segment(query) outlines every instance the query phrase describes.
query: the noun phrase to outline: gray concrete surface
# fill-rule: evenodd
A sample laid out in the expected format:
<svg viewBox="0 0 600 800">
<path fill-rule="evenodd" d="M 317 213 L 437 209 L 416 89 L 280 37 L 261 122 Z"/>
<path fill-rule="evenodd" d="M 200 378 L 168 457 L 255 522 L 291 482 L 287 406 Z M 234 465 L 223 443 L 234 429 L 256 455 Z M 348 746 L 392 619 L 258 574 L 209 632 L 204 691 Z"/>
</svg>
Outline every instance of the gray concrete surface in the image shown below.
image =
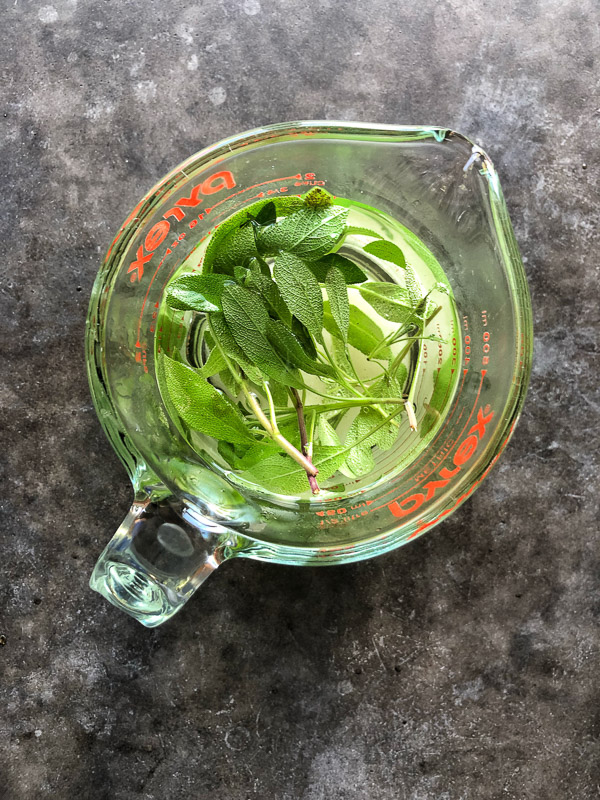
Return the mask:
<svg viewBox="0 0 600 800">
<path fill-rule="evenodd" d="M 84 798 L 91 800 L 252 800 L 452 800 L 596 798 L 600 792 L 598 449 L 598 245 L 600 8 L 595 0 L 445 0 L 406 4 L 388 0 L 207 0 L 203 3 L 87 0 L 6 0 L 0 37 L 1 93 L 0 423 L 2 459 L 0 560 L 0 796 L 9 800 Z M 169 168 L 204 145 L 259 124 L 297 118 L 321 118 L 446 125 L 472 136 L 486 147 L 498 166 L 530 280 L 536 324 L 536 359 L 530 395 L 517 433 L 493 476 L 461 510 L 433 533 L 379 560 L 330 569 L 295 569 L 242 561 L 225 564 L 174 622 L 150 633 L 87 590 L 94 561 L 129 506 L 129 481 L 104 437 L 90 402 L 82 358 L 87 301 L 102 252 L 137 199 Z"/>
</svg>

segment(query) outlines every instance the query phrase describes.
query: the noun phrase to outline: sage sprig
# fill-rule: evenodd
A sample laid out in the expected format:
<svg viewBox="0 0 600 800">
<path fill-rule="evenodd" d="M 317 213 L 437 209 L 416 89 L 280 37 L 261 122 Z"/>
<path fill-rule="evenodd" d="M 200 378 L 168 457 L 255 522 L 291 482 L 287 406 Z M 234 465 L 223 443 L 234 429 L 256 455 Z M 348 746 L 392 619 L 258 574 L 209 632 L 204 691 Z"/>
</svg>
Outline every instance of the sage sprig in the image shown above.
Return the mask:
<svg viewBox="0 0 600 800">
<path fill-rule="evenodd" d="M 163 354 L 163 372 L 172 404 L 187 427 L 215 440 L 220 457 L 243 479 L 279 494 L 299 494 L 309 486 L 314 495 L 319 491 L 318 481 L 328 480 L 337 472 L 356 479 L 374 469 L 373 447 L 385 450 L 393 447 L 400 430 L 399 414 L 405 414 L 411 428 L 416 428 L 413 403 L 418 375 L 403 362 L 418 363 L 428 321 L 437 313 L 437 307 L 423 290 L 400 248 L 369 229 L 348 225 L 349 209 L 319 187 L 302 197 L 285 197 L 254 204 L 230 217 L 213 233 L 205 253 L 201 272 L 180 275 L 167 286 L 166 303 L 173 310 L 203 315 L 199 364 L 190 365 Z M 361 249 L 370 257 L 390 262 L 404 271 L 406 286 L 371 280 L 353 260 L 337 252 L 349 235 L 370 239 Z M 382 372 L 374 378 L 364 379 L 355 366 L 354 350 L 377 363 Z M 338 430 L 347 413 L 355 415 L 343 440 Z M 371 316 L 355 304 L 359 298 L 373 309 Z M 384 335 L 377 318 L 396 327 Z M 322 402 L 307 401 L 307 396 L 317 396 Z M 431 427 L 432 410 L 425 423 Z M 403 343 L 398 353 L 391 347 Z"/>
</svg>

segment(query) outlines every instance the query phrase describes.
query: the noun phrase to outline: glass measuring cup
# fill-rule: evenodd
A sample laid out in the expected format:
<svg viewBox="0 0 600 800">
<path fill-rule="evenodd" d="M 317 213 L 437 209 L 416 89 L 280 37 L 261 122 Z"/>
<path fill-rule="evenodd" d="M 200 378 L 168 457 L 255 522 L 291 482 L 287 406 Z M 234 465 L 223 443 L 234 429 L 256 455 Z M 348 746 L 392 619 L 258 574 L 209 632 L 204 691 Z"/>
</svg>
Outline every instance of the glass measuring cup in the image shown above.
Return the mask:
<svg viewBox="0 0 600 800">
<path fill-rule="evenodd" d="M 465 137 L 445 129 L 324 122 L 299 122 L 269 126 L 229 138 L 189 158 L 152 189 L 128 217 L 108 251 L 93 289 L 87 325 L 86 356 L 91 390 L 98 415 L 113 446 L 131 475 L 135 502 L 96 564 L 90 583 L 94 589 L 148 627 L 157 626 L 177 612 L 209 574 L 227 558 L 244 557 L 298 565 L 325 565 L 364 559 L 394 549 L 429 530 L 459 506 L 483 480 L 510 437 L 522 407 L 530 371 L 532 344 L 531 308 L 523 269 L 496 173 L 487 155 Z M 455 297 L 456 325 L 450 338 L 428 357 L 448 365 L 452 379 L 445 397 L 434 400 L 432 385 L 422 381 L 419 408 L 436 419 L 427 437 L 405 445 L 400 468 L 370 485 L 347 485 L 342 491 L 309 500 L 287 498 L 243 487 L 199 456 L 184 439 L 164 403 L 155 374 L 156 354 L 174 343 L 183 346 L 192 334 L 184 323 L 167 337 L 159 314 L 165 286 L 198 245 L 228 216 L 263 197 L 305 193 L 318 184 L 334 195 L 371 205 L 403 224 L 415 237 L 415 244 L 441 264 Z"/>
</svg>

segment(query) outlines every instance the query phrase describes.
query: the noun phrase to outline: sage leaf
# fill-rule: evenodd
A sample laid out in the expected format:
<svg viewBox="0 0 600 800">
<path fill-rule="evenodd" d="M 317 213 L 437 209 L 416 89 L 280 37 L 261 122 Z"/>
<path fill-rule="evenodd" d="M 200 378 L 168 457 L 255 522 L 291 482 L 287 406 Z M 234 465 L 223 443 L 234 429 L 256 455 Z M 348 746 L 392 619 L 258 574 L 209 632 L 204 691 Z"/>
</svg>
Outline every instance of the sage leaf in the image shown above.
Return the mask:
<svg viewBox="0 0 600 800">
<path fill-rule="evenodd" d="M 269 341 L 287 366 L 299 369 L 310 374 L 324 376 L 335 377 L 335 371 L 331 366 L 319 363 L 306 354 L 299 341 L 285 325 L 279 321 L 271 319 L 267 323 L 266 333 Z"/>
<path fill-rule="evenodd" d="M 376 445 L 382 450 L 388 450 L 394 445 L 399 433 L 399 426 L 391 420 L 385 425 L 378 427 L 382 421 L 381 415 L 373 408 L 365 406 L 359 412 L 352 423 L 346 436 L 345 443 L 346 448 L 351 448 L 347 456 L 344 467 L 353 475 L 358 477 L 367 474 L 375 469 L 375 464 L 372 449 Z M 369 432 L 375 427 L 379 428 L 368 437 Z"/>
<path fill-rule="evenodd" d="M 169 307 L 179 310 L 192 310 L 202 312 L 218 311 L 221 307 L 221 299 L 225 286 L 230 279 L 223 275 L 206 275 L 198 273 L 192 273 L 178 278 L 168 285 L 166 296 L 166 302 Z"/>
<path fill-rule="evenodd" d="M 317 352 L 313 341 L 306 327 L 296 317 L 292 317 L 292 321 L 291 328 L 292 332 L 296 337 L 308 355 L 313 359 L 317 359 Z"/>
<path fill-rule="evenodd" d="M 240 473 L 240 478 L 256 483 L 271 492 L 288 495 L 302 494 L 308 486 L 306 472 L 302 467 L 286 455 L 276 454 L 262 460 Z"/>
<path fill-rule="evenodd" d="M 308 487 L 306 473 L 303 467 L 286 455 L 274 455 L 261 461 L 251 468 L 241 473 L 241 477 L 259 484 L 270 491 L 277 493 L 291 495 L 304 493 Z M 331 478 L 343 463 L 347 452 L 342 448 L 334 446 L 316 446 L 313 453 L 313 462 L 319 471 L 318 479 L 322 481 Z"/>
<path fill-rule="evenodd" d="M 233 469 L 240 470 L 249 469 L 261 460 L 280 452 L 280 448 L 275 442 L 269 441 L 255 441 L 254 444 L 232 444 L 222 440 L 218 442 L 217 448 L 218 452 Z"/>
<path fill-rule="evenodd" d="M 241 348 L 237 343 L 228 325 L 223 313 L 212 313 L 209 318 L 209 327 L 217 345 L 230 360 L 234 366 L 239 366 L 252 382 L 260 384 L 263 378 L 261 371 L 248 359 Z"/>
<path fill-rule="evenodd" d="M 266 334 L 269 314 L 262 300 L 254 291 L 238 286 L 228 286 L 223 293 L 222 301 L 225 318 L 235 340 L 247 358 L 266 375 L 287 385 L 303 389 L 303 383 L 298 373 L 288 368 L 269 342 Z"/>
<path fill-rule="evenodd" d="M 413 314 L 414 308 L 407 290 L 395 284 L 386 282 L 367 282 L 359 287 L 360 294 L 384 319 L 399 323 L 407 321 Z"/>
<path fill-rule="evenodd" d="M 339 470 L 348 477 L 359 477 L 370 473 L 375 467 L 375 461 L 370 447 L 362 444 L 354 447 L 348 452 L 345 463 Z"/>
<path fill-rule="evenodd" d="M 228 365 L 221 351 L 216 346 L 210 353 L 206 363 L 198 371 L 199 375 L 204 378 L 208 378 L 220 372 L 228 369 Z"/>
<path fill-rule="evenodd" d="M 247 267 L 253 274 L 261 274 L 269 278 L 271 277 L 271 272 L 269 267 L 265 260 L 259 257 L 253 257 L 246 259 L 243 266 Z"/>
<path fill-rule="evenodd" d="M 234 268 L 234 277 L 236 282 L 241 285 L 246 285 L 246 281 L 250 273 L 249 269 L 243 266 L 236 265 Z"/>
<path fill-rule="evenodd" d="M 222 393 L 200 376 L 196 371 L 184 364 L 164 356 L 164 365 L 166 384 L 172 402 L 183 421 L 192 429 L 217 439 L 235 443 L 243 443 L 254 442 L 254 439 L 246 427 L 242 416 L 234 404 Z"/>
<path fill-rule="evenodd" d="M 390 262 L 404 269 L 406 265 L 406 261 L 403 252 L 398 246 L 391 242 L 384 240 L 378 240 L 366 244 L 363 249 L 367 253 L 376 257 Z"/>
<path fill-rule="evenodd" d="M 422 292 L 413 269 L 407 264 L 405 268 L 405 278 L 406 288 L 412 305 L 416 307 L 422 298 Z"/>
<path fill-rule="evenodd" d="M 231 396 L 235 397 L 239 391 L 239 385 L 238 383 L 230 371 L 228 369 L 220 372 L 218 377 L 220 381 Z"/>
<path fill-rule="evenodd" d="M 340 337 L 345 344 L 348 340 L 348 333 L 350 317 L 348 294 L 344 277 L 341 271 L 335 267 L 332 267 L 327 274 L 326 281 L 326 290 L 331 313 L 339 332 Z"/>
<path fill-rule="evenodd" d="M 273 379 L 269 379 L 268 382 L 270 392 L 275 406 L 281 407 L 285 407 L 288 405 L 289 397 L 288 387 L 281 383 Z"/>
<path fill-rule="evenodd" d="M 221 236 L 216 235 L 221 232 L 221 227 L 217 230 L 207 248 L 204 261 L 205 269 L 208 267 L 212 272 L 233 275 L 235 266 L 242 266 L 245 260 L 259 255 L 256 245 L 254 230 L 252 226 L 239 227 L 239 223 L 234 229 L 225 231 Z"/>
<path fill-rule="evenodd" d="M 352 365 L 348 356 L 348 351 L 344 342 L 336 335 L 332 334 L 332 340 L 331 353 L 335 364 L 347 375 L 352 375 Z M 342 385 L 337 388 L 346 390 Z"/>
<path fill-rule="evenodd" d="M 245 285 L 249 288 L 254 289 L 266 302 L 272 314 L 276 317 L 283 320 L 286 324 L 290 325 L 292 315 L 285 302 L 276 283 L 272 279 L 270 273 L 268 277 L 261 272 L 254 271 L 248 278 Z"/>
<path fill-rule="evenodd" d="M 333 267 L 337 268 L 342 274 L 346 283 L 351 284 L 361 283 L 367 280 L 367 276 L 354 262 L 347 258 L 336 253 L 331 253 L 316 261 L 307 262 L 309 267 L 319 282 L 324 284 L 328 272 Z"/>
<path fill-rule="evenodd" d="M 373 238 L 379 239 L 383 239 L 382 235 L 368 228 L 360 226 L 353 226 L 349 225 L 351 226 L 346 226 L 345 233 L 346 236 L 351 235 L 356 235 L 367 236 Z"/>
<path fill-rule="evenodd" d="M 250 448 L 249 446 L 245 445 L 234 444 L 220 440 L 217 445 L 217 451 L 232 469 L 241 469 L 242 457 Z"/>
<path fill-rule="evenodd" d="M 305 207 L 272 225 L 264 228 L 257 232 L 257 244 L 259 251 L 267 255 L 274 255 L 281 251 L 292 253 L 307 260 L 317 260 L 331 251 L 342 236 L 345 228 L 345 221 L 348 215 L 348 209 L 336 205 L 323 208 L 315 208 Z"/>
<path fill-rule="evenodd" d="M 313 463 L 318 470 L 320 480 L 326 480 L 332 477 L 339 468 L 344 462 L 346 454 L 345 448 L 334 446 L 325 446 L 319 445 L 314 447 L 313 454 Z"/>
<path fill-rule="evenodd" d="M 369 389 L 369 393 L 372 397 L 381 398 L 402 398 L 403 394 L 403 387 L 407 377 L 407 369 L 404 364 L 400 364 L 393 375 L 386 373 L 379 379 L 371 384 Z"/>
<path fill-rule="evenodd" d="M 277 218 L 275 203 L 271 201 L 264 204 L 254 218 L 257 223 L 262 226 L 269 225 L 275 223 Z"/>
<path fill-rule="evenodd" d="M 262 442 L 256 444 L 249 448 L 239 460 L 239 464 L 236 468 L 241 470 L 245 470 L 251 468 L 259 462 L 271 457 L 276 454 L 279 448 L 274 442 Z"/>
<path fill-rule="evenodd" d="M 319 415 L 317 422 L 317 430 L 318 440 L 321 445 L 339 447 L 341 446 L 340 440 L 338 435 L 334 428 L 323 415 Z"/>
<path fill-rule="evenodd" d="M 420 437 L 425 438 L 435 426 L 441 417 L 441 413 L 448 398 L 454 370 L 451 365 L 451 361 L 447 359 L 433 378 L 433 390 L 429 402 L 424 403 L 426 412 L 419 426 Z"/>
<path fill-rule="evenodd" d="M 351 304 L 349 311 L 348 343 L 364 354 L 369 355 L 381 341 L 384 337 L 382 331 L 373 320 L 357 307 Z M 337 335 L 337 324 L 332 315 L 328 302 L 325 301 L 323 323 L 325 328 L 333 335 Z M 391 357 L 391 348 L 387 347 L 380 351 L 378 357 L 386 359 Z"/>
<path fill-rule="evenodd" d="M 322 342 L 323 314 L 323 300 L 321 290 L 315 277 L 302 259 L 295 255 L 285 252 L 278 255 L 275 260 L 273 270 L 273 276 L 278 286 L 284 301 L 290 310 L 306 327 L 309 332 L 317 341 Z"/>
</svg>

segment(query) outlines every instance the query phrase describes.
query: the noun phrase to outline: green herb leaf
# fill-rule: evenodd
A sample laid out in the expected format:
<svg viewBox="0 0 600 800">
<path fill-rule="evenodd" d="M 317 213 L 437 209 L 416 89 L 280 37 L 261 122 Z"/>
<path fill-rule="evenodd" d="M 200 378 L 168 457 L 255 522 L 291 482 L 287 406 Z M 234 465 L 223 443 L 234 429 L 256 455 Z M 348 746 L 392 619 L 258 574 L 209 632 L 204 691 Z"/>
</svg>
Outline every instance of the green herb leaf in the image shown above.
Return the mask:
<svg viewBox="0 0 600 800">
<path fill-rule="evenodd" d="M 168 286 L 166 294 L 166 302 L 169 307 L 179 310 L 191 310 L 203 312 L 218 311 L 221 307 L 221 297 L 226 284 L 230 279 L 223 275 L 205 275 L 197 273 L 180 276 Z"/>
<path fill-rule="evenodd" d="M 234 378 L 232 374 L 229 370 L 224 370 L 219 373 L 219 379 L 222 384 L 232 397 L 236 397 L 239 392 L 239 384 Z"/>
<path fill-rule="evenodd" d="M 422 291 L 412 267 L 408 264 L 406 264 L 405 271 L 405 277 L 406 287 L 411 303 L 415 308 L 417 306 L 422 298 Z"/>
<path fill-rule="evenodd" d="M 259 370 L 269 377 L 296 388 L 303 388 L 303 383 L 298 373 L 288 368 L 273 348 L 266 335 L 269 314 L 262 300 L 254 291 L 238 286 L 228 286 L 223 293 L 222 301 L 225 318 L 236 342 L 245 354 Z"/>
<path fill-rule="evenodd" d="M 348 453 L 345 462 L 340 471 L 348 477 L 359 477 L 367 474 L 375 469 L 375 461 L 370 447 L 363 444 L 353 447 Z"/>
<path fill-rule="evenodd" d="M 266 302 L 273 315 L 283 320 L 287 325 L 291 325 L 291 313 L 282 297 L 277 285 L 272 279 L 270 273 L 268 277 L 260 272 L 254 271 L 249 277 L 246 282 L 247 287 L 256 290 Z"/>
<path fill-rule="evenodd" d="M 351 304 L 349 311 L 348 343 L 366 355 L 371 353 L 384 337 L 382 332 L 375 322 L 357 307 Z M 325 302 L 323 323 L 325 328 L 333 335 L 337 335 L 337 324 L 332 315 L 328 302 Z M 391 357 L 391 350 L 387 346 L 379 353 L 378 357 L 386 359 Z"/>
<path fill-rule="evenodd" d="M 259 215 L 263 207 L 273 203 L 278 216 L 288 215 L 305 207 L 302 198 L 294 195 L 289 195 L 260 200 L 241 210 L 220 224 L 212 235 L 203 260 L 203 273 L 218 272 L 233 275 L 233 268 L 236 264 L 245 266 L 246 259 L 258 255 L 255 245 L 255 236 L 252 225 L 244 225 L 248 220 L 249 216 L 254 217 Z M 241 237 L 237 236 L 240 230 L 245 231 Z"/>
<path fill-rule="evenodd" d="M 354 262 L 347 258 L 336 253 L 331 253 L 316 261 L 307 262 L 309 267 L 319 282 L 324 283 L 328 272 L 333 267 L 337 268 L 342 274 L 346 283 L 351 284 L 361 283 L 367 280 L 367 276 Z"/>
<path fill-rule="evenodd" d="M 236 282 L 241 285 L 245 285 L 247 279 L 250 274 L 249 269 L 243 266 L 237 266 L 237 264 L 234 268 L 234 277 Z"/>
<path fill-rule="evenodd" d="M 308 484 L 305 470 L 296 462 L 286 455 L 275 455 L 261 461 L 250 469 L 241 473 L 241 477 L 261 485 L 270 491 L 281 494 L 292 495 L 304 493 L 308 489 Z M 314 449 L 313 462 L 319 471 L 318 480 L 323 481 L 329 479 L 339 468 L 345 460 L 346 453 L 343 448 L 319 446 Z"/>
<path fill-rule="evenodd" d="M 246 470 L 251 468 L 260 462 L 277 454 L 279 449 L 275 442 L 267 442 L 258 443 L 249 448 L 241 458 L 239 464 L 236 468 L 242 470 Z"/>
<path fill-rule="evenodd" d="M 289 329 L 281 322 L 271 319 L 267 323 L 266 333 L 269 341 L 287 366 L 300 369 L 310 374 L 334 377 L 336 372 L 328 365 L 319 363 L 306 354 L 299 341 Z"/>
<path fill-rule="evenodd" d="M 277 215 L 274 201 L 270 201 L 265 204 L 256 215 L 254 218 L 257 223 L 263 226 L 272 224 L 276 222 Z"/>
<path fill-rule="evenodd" d="M 313 359 L 317 359 L 317 352 L 313 341 L 305 325 L 303 325 L 297 317 L 292 317 L 292 323 L 291 328 L 292 332 L 296 337 L 308 355 Z"/>
<path fill-rule="evenodd" d="M 245 260 L 259 255 L 256 244 L 253 226 L 239 227 L 239 221 L 232 231 L 227 224 L 227 229 L 222 233 L 222 229 L 226 223 L 216 231 L 207 248 L 204 260 L 204 268 L 216 273 L 234 275 L 234 267 L 243 265 Z M 227 222 L 232 222 L 233 218 Z"/>
<path fill-rule="evenodd" d="M 369 394 L 373 397 L 401 398 L 403 395 L 403 387 L 407 377 L 407 369 L 404 364 L 400 364 L 393 376 L 386 372 L 381 378 L 370 385 Z"/>
<path fill-rule="evenodd" d="M 220 372 L 228 369 L 228 365 L 223 355 L 219 349 L 216 346 L 210 353 L 206 362 L 198 372 L 199 375 L 204 378 L 208 378 Z"/>
<path fill-rule="evenodd" d="M 237 343 L 228 325 L 224 315 L 221 313 L 212 313 L 209 319 L 209 327 L 217 345 L 229 358 L 234 366 L 239 366 L 250 379 L 253 383 L 260 384 L 263 378 L 261 371 L 248 359 L 241 348 Z"/>
<path fill-rule="evenodd" d="M 318 440 L 321 445 L 337 447 L 342 446 L 338 435 L 333 426 L 325 419 L 323 415 L 319 415 L 317 422 L 317 430 Z"/>
<path fill-rule="evenodd" d="M 347 375 L 352 375 L 353 373 L 352 366 L 349 359 L 346 344 L 336 335 L 332 334 L 331 340 L 332 338 L 331 354 L 336 365 Z M 338 388 L 345 391 L 344 387 L 340 385 Z"/>
<path fill-rule="evenodd" d="M 297 256 L 287 252 L 279 254 L 275 260 L 273 271 L 273 276 L 278 286 L 284 301 L 290 310 L 306 327 L 312 336 L 318 341 L 322 342 L 323 312 L 323 302 L 321 290 L 315 277 L 305 263 Z"/>
<path fill-rule="evenodd" d="M 287 196 L 283 195 L 273 198 L 272 202 L 274 202 L 278 216 L 287 216 L 303 208 L 304 204 L 302 196 L 292 195 Z M 270 201 L 259 201 L 262 203 Z"/>
<path fill-rule="evenodd" d="M 265 260 L 259 257 L 253 257 L 246 259 L 243 266 L 247 267 L 253 274 L 261 274 L 269 278 L 271 277 L 271 272 L 269 267 Z"/>
<path fill-rule="evenodd" d="M 341 271 L 335 267 L 332 267 L 327 274 L 326 281 L 326 288 L 331 314 L 335 322 L 339 332 L 340 337 L 345 344 L 348 340 L 348 333 L 350 317 L 348 294 L 344 277 Z"/>
<path fill-rule="evenodd" d="M 404 322 L 413 314 L 414 310 L 408 291 L 395 284 L 386 282 L 367 282 L 359 287 L 360 294 L 381 316 L 390 321 L 399 323 Z"/>
<path fill-rule="evenodd" d="M 386 424 L 380 427 L 368 437 L 367 433 L 382 423 L 382 417 L 374 408 L 364 406 L 358 413 L 348 431 L 345 441 L 345 447 L 351 449 L 347 456 L 343 471 L 345 475 L 347 470 L 351 475 L 360 476 L 367 474 L 375 469 L 375 463 L 372 451 L 373 446 L 377 445 L 381 450 L 387 450 L 391 448 L 397 439 L 400 427 L 391 420 Z"/>
<path fill-rule="evenodd" d="M 280 251 L 289 252 L 307 260 L 317 260 L 331 251 L 343 234 L 348 213 L 348 209 L 338 206 L 331 206 L 324 208 L 315 208 L 305 207 L 273 225 L 261 229 L 257 234 L 257 245 L 262 254 L 273 255 Z"/>
<path fill-rule="evenodd" d="M 264 488 L 272 492 L 288 495 L 295 495 L 303 493 L 308 487 L 306 472 L 300 465 L 286 455 L 276 454 L 262 460 L 240 473 L 240 478 L 259 484 Z"/>
<path fill-rule="evenodd" d="M 365 252 L 399 266 L 404 269 L 406 265 L 405 256 L 398 246 L 391 242 L 384 240 L 367 243 L 363 248 Z"/>
<path fill-rule="evenodd" d="M 368 228 L 359 226 L 351 226 L 346 226 L 345 233 L 346 236 L 351 235 L 356 235 L 367 236 L 378 239 L 383 239 L 382 235 Z"/>
<path fill-rule="evenodd" d="M 254 439 L 247 429 L 242 416 L 234 404 L 224 395 L 188 366 L 165 356 L 164 361 L 166 384 L 172 402 L 183 421 L 192 429 L 217 439 L 224 440 L 233 443 L 243 443 L 254 442 Z"/>
<path fill-rule="evenodd" d="M 273 400 L 275 406 L 282 407 L 287 407 L 290 398 L 289 396 L 288 387 L 281 383 L 272 379 L 269 379 L 268 384 Z"/>
<path fill-rule="evenodd" d="M 344 448 L 336 446 L 325 446 L 319 445 L 314 448 L 312 461 L 319 472 L 319 479 L 323 481 L 330 479 L 344 462 L 346 453 Z"/>
<path fill-rule="evenodd" d="M 232 469 L 241 469 L 242 456 L 252 447 L 247 445 L 233 444 L 220 440 L 217 446 L 217 451 Z"/>
<path fill-rule="evenodd" d="M 419 433 L 421 438 L 427 436 L 440 419 L 444 405 L 448 398 L 452 378 L 455 368 L 452 368 L 450 359 L 446 359 L 438 372 L 434 374 L 434 381 L 432 394 L 429 402 L 424 404 L 426 412 L 419 426 Z"/>
</svg>

